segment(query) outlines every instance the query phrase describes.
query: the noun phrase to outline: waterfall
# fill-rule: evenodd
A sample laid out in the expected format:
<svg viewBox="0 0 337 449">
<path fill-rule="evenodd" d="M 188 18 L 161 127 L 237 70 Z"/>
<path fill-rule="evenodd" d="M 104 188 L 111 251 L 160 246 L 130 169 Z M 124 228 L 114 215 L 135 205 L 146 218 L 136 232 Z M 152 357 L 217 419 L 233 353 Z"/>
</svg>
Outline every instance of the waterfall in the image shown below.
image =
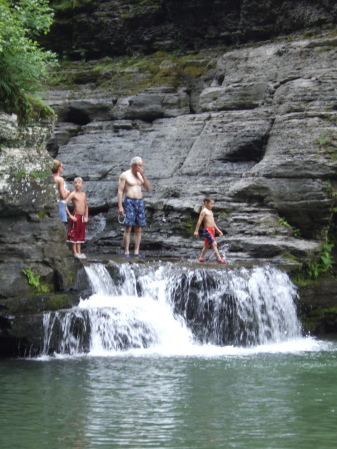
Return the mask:
<svg viewBox="0 0 337 449">
<path fill-rule="evenodd" d="M 95 354 L 118 353 L 136 349 L 164 351 L 176 353 L 191 352 L 196 346 L 220 346 L 249 347 L 284 342 L 302 336 L 294 302 L 297 293 L 287 274 L 272 266 L 220 270 L 200 268 L 183 267 L 168 263 L 153 266 L 137 264 L 114 265 L 112 269 L 101 264 L 95 264 L 85 267 L 93 293 L 88 299 L 81 299 L 79 305 L 69 310 L 46 314 L 44 318 L 44 340 L 43 353 L 74 354 L 87 353 Z"/>
</svg>

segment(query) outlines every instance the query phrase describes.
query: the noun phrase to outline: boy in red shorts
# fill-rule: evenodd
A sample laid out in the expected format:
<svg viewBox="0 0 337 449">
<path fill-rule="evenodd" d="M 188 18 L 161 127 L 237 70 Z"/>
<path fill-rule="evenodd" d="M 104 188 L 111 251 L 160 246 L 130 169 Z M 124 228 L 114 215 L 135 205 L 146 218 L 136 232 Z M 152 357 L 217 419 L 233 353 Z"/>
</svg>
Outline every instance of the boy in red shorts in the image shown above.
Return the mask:
<svg viewBox="0 0 337 449">
<path fill-rule="evenodd" d="M 202 222 L 204 227 L 203 234 L 205 237 L 204 245 L 198 262 L 205 262 L 204 257 L 210 247 L 212 247 L 217 259 L 218 263 L 226 264 L 226 261 L 220 255 L 217 247 L 217 243 L 215 239 L 215 231 L 219 236 L 223 235 L 222 231 L 216 226 L 213 214 L 212 209 L 214 205 L 214 200 L 208 197 L 204 198 L 204 207 L 201 212 L 194 232 L 194 236 L 198 237 L 199 228 Z"/>
<path fill-rule="evenodd" d="M 85 193 L 81 191 L 83 186 L 83 181 L 81 177 L 76 177 L 73 182 L 75 189 L 66 199 L 66 210 L 69 217 L 70 218 L 69 223 L 67 237 L 67 242 L 70 242 L 72 245 L 72 251 L 74 256 L 81 259 L 85 259 L 86 257 L 81 251 L 81 245 L 85 240 L 85 236 L 86 224 L 88 221 L 88 206 L 86 197 Z M 67 204 L 72 201 L 74 208 L 73 214 L 70 213 Z"/>
</svg>

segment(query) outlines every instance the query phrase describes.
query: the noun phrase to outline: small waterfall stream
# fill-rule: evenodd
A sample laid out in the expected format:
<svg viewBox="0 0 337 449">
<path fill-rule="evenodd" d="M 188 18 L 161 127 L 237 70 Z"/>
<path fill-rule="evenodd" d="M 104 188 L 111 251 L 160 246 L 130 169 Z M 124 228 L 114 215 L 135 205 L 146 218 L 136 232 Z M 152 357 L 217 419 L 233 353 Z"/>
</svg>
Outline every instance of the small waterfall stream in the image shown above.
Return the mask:
<svg viewBox="0 0 337 449">
<path fill-rule="evenodd" d="M 43 326 L 45 334 L 43 351 L 45 355 L 52 353 L 73 355 L 87 353 L 93 354 L 122 353 L 126 350 L 142 349 L 158 351 L 162 353 L 192 353 L 195 347 L 206 346 L 222 347 L 226 346 L 243 347 L 279 343 L 301 337 L 301 328 L 297 319 L 294 301 L 296 297 L 296 289 L 285 273 L 272 266 L 223 270 L 182 267 L 168 263 L 155 266 L 122 264 L 114 267 L 114 273 L 118 272 L 118 276 L 110 276 L 108 269 L 103 264 L 95 264 L 85 267 L 92 289 L 93 294 L 89 298 L 81 300 L 78 306 L 70 310 L 45 314 Z"/>
</svg>

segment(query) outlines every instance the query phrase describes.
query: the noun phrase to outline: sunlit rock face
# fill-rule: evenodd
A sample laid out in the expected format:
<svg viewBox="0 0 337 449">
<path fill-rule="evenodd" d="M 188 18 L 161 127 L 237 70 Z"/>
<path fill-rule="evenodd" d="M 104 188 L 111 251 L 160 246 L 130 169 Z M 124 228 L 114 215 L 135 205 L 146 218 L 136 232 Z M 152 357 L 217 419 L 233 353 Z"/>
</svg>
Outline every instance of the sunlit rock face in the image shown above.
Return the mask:
<svg viewBox="0 0 337 449">
<path fill-rule="evenodd" d="M 202 64 L 207 68 L 199 78 L 189 77 L 178 86 L 164 85 L 144 89 L 132 95 L 121 92 L 104 94 L 91 83 L 82 84 L 65 92 L 56 89 L 46 94 L 46 100 L 58 111 L 59 119 L 53 137 L 48 146 L 50 152 L 65 163 L 65 175 L 70 181 L 78 174 L 84 178 L 89 201 L 91 220 L 88 227 L 90 251 L 105 254 L 122 253 L 123 225 L 119 224 L 117 214 L 117 184 L 120 173 L 128 168 L 133 155 L 143 156 L 145 170 L 152 184 L 151 192 L 144 192 L 148 224 L 143 231 L 142 250 L 148 255 L 177 256 L 196 258 L 203 242 L 193 238 L 193 232 L 205 194 L 216 200 L 214 211 L 218 225 L 225 235 L 217 240 L 221 251 L 230 259 L 306 260 L 320 251 L 333 217 L 334 191 L 337 164 L 336 141 L 336 37 L 325 37 L 288 42 L 262 44 L 217 54 L 205 51 L 188 59 L 189 68 Z M 129 82 L 136 88 L 141 74 L 134 69 Z"/>
<path fill-rule="evenodd" d="M 0 113 L 0 240 L 0 299 L 36 293 L 38 289 L 43 287 L 45 293 L 64 289 L 69 286 L 73 273 L 71 254 L 65 242 L 65 232 L 63 224 L 59 220 L 58 215 L 57 194 L 51 173 L 52 160 L 46 149 L 46 144 L 53 130 L 53 121 L 46 121 L 24 126 L 19 124 L 15 115 Z M 22 271 L 28 269 L 35 276 L 39 276 L 38 285 L 34 285 Z"/>
</svg>

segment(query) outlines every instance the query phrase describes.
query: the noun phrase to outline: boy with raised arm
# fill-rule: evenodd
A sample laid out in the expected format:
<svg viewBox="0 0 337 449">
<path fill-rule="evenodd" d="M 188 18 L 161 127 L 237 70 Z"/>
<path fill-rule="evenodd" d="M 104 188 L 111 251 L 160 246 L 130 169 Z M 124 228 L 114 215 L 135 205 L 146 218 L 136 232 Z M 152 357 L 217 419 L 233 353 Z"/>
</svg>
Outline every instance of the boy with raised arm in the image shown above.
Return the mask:
<svg viewBox="0 0 337 449">
<path fill-rule="evenodd" d="M 72 245 L 72 250 L 74 257 L 81 259 L 85 259 L 86 257 L 81 251 L 81 245 L 85 240 L 85 236 L 86 224 L 88 221 L 88 207 L 86 195 L 82 190 L 83 185 L 83 181 L 81 177 L 76 177 L 73 182 L 75 189 L 66 199 L 66 210 L 69 217 L 69 222 L 67 238 L 67 242 L 70 242 Z M 74 206 L 74 210 L 72 214 L 70 213 L 67 205 L 71 200 Z"/>
<path fill-rule="evenodd" d="M 222 232 L 216 225 L 213 214 L 212 209 L 215 203 L 213 199 L 206 197 L 204 200 L 204 207 L 201 212 L 194 232 L 194 236 L 199 236 L 198 232 L 201 224 L 203 223 L 204 228 L 203 230 L 203 234 L 205 238 L 204 245 L 198 262 L 205 262 L 204 258 L 209 248 L 212 247 L 217 259 L 218 263 L 224 264 L 227 262 L 220 255 L 217 247 L 217 243 L 215 239 L 215 231 L 220 236 L 224 235 Z"/>
</svg>

